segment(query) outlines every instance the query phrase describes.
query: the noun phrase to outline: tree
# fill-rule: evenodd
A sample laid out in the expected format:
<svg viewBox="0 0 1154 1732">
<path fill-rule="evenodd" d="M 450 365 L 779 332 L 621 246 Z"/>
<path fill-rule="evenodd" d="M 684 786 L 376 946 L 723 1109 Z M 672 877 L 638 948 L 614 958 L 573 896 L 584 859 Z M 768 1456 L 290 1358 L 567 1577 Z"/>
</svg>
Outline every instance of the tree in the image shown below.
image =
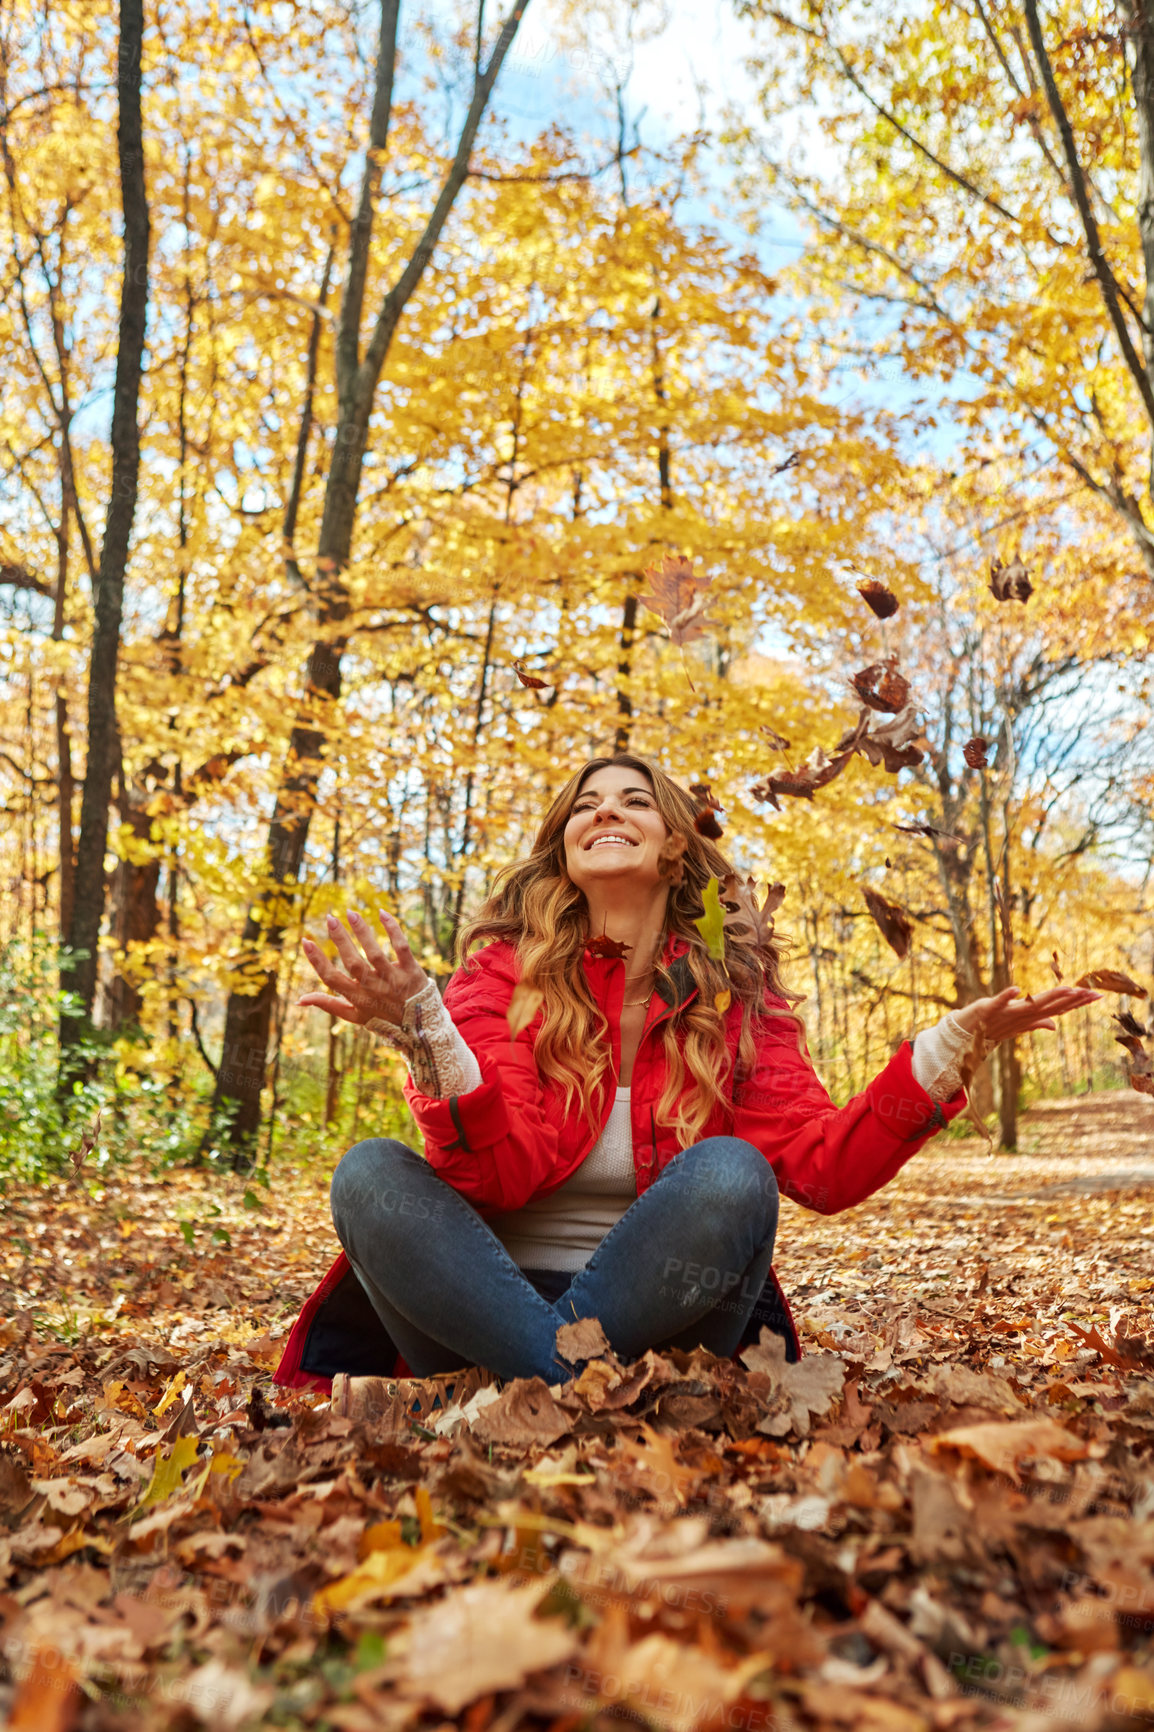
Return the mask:
<svg viewBox="0 0 1154 1732">
<path fill-rule="evenodd" d="M 87 752 L 71 924 L 66 935 L 70 954 L 61 972 L 61 985 L 77 998 L 63 1010 L 60 1024 L 62 1089 L 67 1090 L 77 1073 L 77 1051 L 89 1027 L 96 991 L 99 938 L 105 903 L 105 857 L 116 752 L 116 688 L 125 576 L 137 496 L 140 448 L 138 412 L 148 298 L 149 211 L 145 181 L 141 100 L 143 29 L 143 0 L 121 0 L 117 87 L 119 110 L 117 135 L 124 228 L 124 260 L 111 436 L 112 462 L 111 492 L 94 592 L 95 623 L 90 654 L 87 713 Z"/>
</svg>

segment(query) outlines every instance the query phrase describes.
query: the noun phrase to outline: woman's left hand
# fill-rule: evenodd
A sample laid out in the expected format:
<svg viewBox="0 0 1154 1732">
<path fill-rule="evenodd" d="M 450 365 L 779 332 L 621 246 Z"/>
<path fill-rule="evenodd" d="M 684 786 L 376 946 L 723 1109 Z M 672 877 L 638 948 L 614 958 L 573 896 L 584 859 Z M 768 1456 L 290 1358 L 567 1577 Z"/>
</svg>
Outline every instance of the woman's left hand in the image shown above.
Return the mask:
<svg viewBox="0 0 1154 1732">
<path fill-rule="evenodd" d="M 1105 995 L 1087 988 L 1054 988 L 1020 1003 L 1011 1002 L 1020 995 L 1018 988 L 1011 986 L 995 996 L 978 999 L 954 1012 L 956 1021 L 967 1029 L 979 1033 L 989 1048 L 1038 1028 L 1055 1029 L 1053 1018 L 1090 1003 Z"/>
</svg>

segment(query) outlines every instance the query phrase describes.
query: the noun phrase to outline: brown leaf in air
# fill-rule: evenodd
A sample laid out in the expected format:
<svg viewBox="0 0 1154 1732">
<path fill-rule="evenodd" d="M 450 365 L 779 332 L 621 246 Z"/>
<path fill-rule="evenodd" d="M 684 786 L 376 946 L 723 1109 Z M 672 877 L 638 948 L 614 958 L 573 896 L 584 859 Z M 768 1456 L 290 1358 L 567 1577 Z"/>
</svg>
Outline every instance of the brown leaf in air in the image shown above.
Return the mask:
<svg viewBox="0 0 1154 1732">
<path fill-rule="evenodd" d="M 541 989 L 523 981 L 519 981 L 514 987 L 506 1013 L 506 1019 L 509 1027 L 510 1039 L 515 1039 L 529 1025 L 543 1004 L 544 994 Z"/>
<path fill-rule="evenodd" d="M 987 755 L 991 742 L 981 736 L 974 736 L 963 746 L 963 754 L 966 764 L 972 768 L 986 768 L 988 760 Z"/>
<path fill-rule="evenodd" d="M 714 814 L 723 809 L 714 799 L 708 784 L 697 783 L 691 785 L 690 791 L 695 797 L 698 809 L 693 824 L 698 834 L 715 841 L 723 837 L 723 829 Z"/>
<path fill-rule="evenodd" d="M 1148 995 L 1147 989 L 1135 982 L 1123 973 L 1107 968 L 1086 973 L 1078 978 L 1076 985 L 1145 999 Z"/>
<path fill-rule="evenodd" d="M 761 724 L 758 731 L 765 735 L 773 749 L 784 751 L 789 749 L 790 741 L 778 733 L 768 725 Z"/>
<path fill-rule="evenodd" d="M 875 766 L 881 764 L 889 774 L 896 774 L 899 769 L 916 765 L 922 762 L 924 752 L 930 749 L 930 744 L 919 726 L 917 707 L 912 703 L 906 705 L 892 720 L 870 728 L 870 710 L 861 710 L 858 722 L 838 743 L 836 751 L 857 751 Z"/>
<path fill-rule="evenodd" d="M 750 791 L 755 799 L 767 801 L 779 811 L 778 795 L 812 799 L 815 790 L 826 785 L 839 775 L 852 756 L 851 752 L 842 753 L 830 759 L 821 747 L 817 746 L 797 771 L 776 772 Z"/>
<path fill-rule="evenodd" d="M 901 832 L 923 836 L 927 838 L 938 837 L 941 841 L 958 844 L 962 843 L 966 839 L 954 833 L 946 832 L 929 823 L 918 823 L 910 825 L 895 824 L 891 826 Z"/>
<path fill-rule="evenodd" d="M 699 592 L 710 585 L 711 579 L 694 573 L 692 561 L 682 556 L 666 554 L 663 558 L 660 566 L 645 567 L 644 574 L 651 584 L 651 591 L 639 598 L 642 604 L 660 615 L 667 625 L 676 617 L 688 609 Z"/>
<path fill-rule="evenodd" d="M 896 714 L 906 706 L 910 693 L 909 682 L 897 670 L 895 655 L 881 662 L 872 664 L 852 675 L 851 683 L 862 702 L 872 709 Z"/>
<path fill-rule="evenodd" d="M 1025 565 L 1020 558 L 1016 557 L 1006 564 L 996 557 L 991 561 L 989 587 L 995 598 L 1001 601 L 1011 599 L 1025 604 L 1033 590 Z"/>
<path fill-rule="evenodd" d="M 858 591 L 876 616 L 883 620 L 890 617 L 898 611 L 899 603 L 897 598 L 886 585 L 875 579 L 868 579 L 856 586 Z"/>
<path fill-rule="evenodd" d="M 774 930 L 773 915 L 785 899 L 786 887 L 781 883 L 768 885 L 764 899 L 759 903 L 757 897 L 757 882 L 751 875 L 743 882 L 731 872 L 721 884 L 719 894 L 722 905 L 727 910 L 724 920 L 725 931 L 753 943 L 758 948 L 768 947 L 772 941 Z"/>
<path fill-rule="evenodd" d="M 621 959 L 633 948 L 630 944 L 610 939 L 607 935 L 603 934 L 590 941 L 587 947 L 592 955 L 599 958 L 612 960 Z"/>
<path fill-rule="evenodd" d="M 1131 1012 L 1127 1011 L 1115 1015 L 1112 1020 L 1116 1021 L 1123 1030 L 1125 1035 L 1144 1039 L 1149 1037 L 1151 1031 L 1136 1019 Z"/>
<path fill-rule="evenodd" d="M 597 1317 L 587 1317 L 561 1326 L 556 1332 L 555 1343 L 558 1355 L 567 1363 L 572 1365 L 581 1361 L 601 1357 L 611 1351 L 610 1344 Z"/>
<path fill-rule="evenodd" d="M 681 884 L 684 878 L 684 855 L 689 841 L 684 834 L 674 831 L 665 838 L 658 855 L 657 866 L 659 877 L 666 880 L 673 886 Z"/>
<path fill-rule="evenodd" d="M 1050 967 L 1052 972 L 1059 983 L 1063 980 L 1064 976 L 1058 961 L 1058 953 L 1055 949 L 1051 954 Z"/>
<path fill-rule="evenodd" d="M 870 914 L 887 942 L 900 959 L 904 959 L 908 952 L 913 932 L 912 920 L 903 908 L 885 898 L 868 886 L 860 886 Z"/>
<path fill-rule="evenodd" d="M 548 682 L 534 675 L 525 672 L 523 660 L 515 659 L 512 663 L 513 670 L 522 686 L 538 690 L 548 689 Z"/>
</svg>

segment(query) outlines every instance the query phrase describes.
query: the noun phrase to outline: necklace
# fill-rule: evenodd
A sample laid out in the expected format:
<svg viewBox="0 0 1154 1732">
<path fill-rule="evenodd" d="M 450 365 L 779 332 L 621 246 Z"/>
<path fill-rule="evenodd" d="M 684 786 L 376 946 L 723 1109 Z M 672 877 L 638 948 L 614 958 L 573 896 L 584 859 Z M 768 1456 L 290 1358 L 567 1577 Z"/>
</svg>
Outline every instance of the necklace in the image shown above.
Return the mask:
<svg viewBox="0 0 1154 1732">
<path fill-rule="evenodd" d="M 636 1001 L 623 1001 L 623 1008 L 630 1007 L 636 1007 L 649 1004 L 653 995 L 651 993 L 648 998 Z"/>
</svg>

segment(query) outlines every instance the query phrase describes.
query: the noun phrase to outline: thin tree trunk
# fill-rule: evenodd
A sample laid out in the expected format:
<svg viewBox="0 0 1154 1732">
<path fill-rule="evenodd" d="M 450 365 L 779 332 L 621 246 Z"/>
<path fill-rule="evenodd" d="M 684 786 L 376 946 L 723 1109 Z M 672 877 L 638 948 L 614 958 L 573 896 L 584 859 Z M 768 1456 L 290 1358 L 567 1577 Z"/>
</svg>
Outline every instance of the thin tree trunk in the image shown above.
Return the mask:
<svg viewBox="0 0 1154 1732">
<path fill-rule="evenodd" d="M 94 600 L 95 625 L 89 665 L 87 757 L 75 878 L 73 916 L 68 932 L 69 959 L 61 974 L 61 986 L 79 1001 L 60 1015 L 61 1093 L 66 1097 L 79 1070 L 76 1053 L 91 1025 L 98 969 L 98 947 L 105 902 L 104 867 L 116 750 L 116 683 L 125 575 L 137 497 L 140 448 L 138 409 L 148 301 L 149 216 L 142 145 L 141 74 L 143 30 L 143 0 L 121 0 L 118 64 L 118 147 L 124 223 L 124 263 L 111 434 L 112 466 L 111 491 Z"/>
</svg>

